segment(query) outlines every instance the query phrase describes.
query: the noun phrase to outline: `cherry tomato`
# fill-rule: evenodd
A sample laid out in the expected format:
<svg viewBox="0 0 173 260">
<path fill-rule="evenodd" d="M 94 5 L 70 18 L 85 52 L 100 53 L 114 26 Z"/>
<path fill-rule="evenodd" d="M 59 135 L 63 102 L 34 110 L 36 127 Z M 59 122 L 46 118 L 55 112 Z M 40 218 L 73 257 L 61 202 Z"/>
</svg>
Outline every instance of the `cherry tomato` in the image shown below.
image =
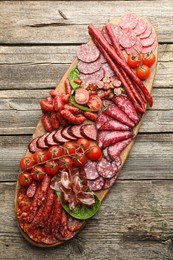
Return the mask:
<svg viewBox="0 0 173 260">
<path fill-rule="evenodd" d="M 73 161 L 76 167 L 77 166 L 82 166 L 87 162 L 87 158 L 85 154 L 78 152 L 77 154 L 76 152 L 76 157 L 77 158 L 73 159 Z"/>
<path fill-rule="evenodd" d="M 33 157 L 36 163 L 44 162 L 48 159 L 47 152 L 42 150 L 39 151 L 34 153 Z"/>
<path fill-rule="evenodd" d="M 149 77 L 150 73 L 150 68 L 148 66 L 144 65 L 141 66 L 140 66 L 136 69 L 136 73 L 139 78 L 143 80 L 147 79 Z"/>
<path fill-rule="evenodd" d="M 86 104 L 89 100 L 89 92 L 84 88 L 80 88 L 76 89 L 75 95 L 75 99 L 76 103 L 81 104 Z"/>
<path fill-rule="evenodd" d="M 100 148 L 97 146 L 92 146 L 90 151 L 87 153 L 87 157 L 91 160 L 93 161 L 97 161 L 102 156 L 102 152 Z"/>
<path fill-rule="evenodd" d="M 74 154 L 76 150 L 76 146 L 75 143 L 68 141 L 70 142 L 66 142 L 63 146 L 64 148 L 64 152 L 67 154 Z"/>
<path fill-rule="evenodd" d="M 22 172 L 24 173 L 20 173 L 18 176 L 18 180 L 21 186 L 29 186 L 30 185 L 32 181 L 32 177 L 30 173 L 28 172 Z"/>
<path fill-rule="evenodd" d="M 55 158 L 62 156 L 62 155 L 64 151 L 64 149 L 62 147 L 58 146 L 53 146 L 49 148 L 47 153 L 48 159 Z"/>
<path fill-rule="evenodd" d="M 28 168 L 32 167 L 35 163 L 34 159 L 31 157 L 26 156 L 24 157 L 20 160 L 20 166 L 22 170 L 26 170 Z"/>
<path fill-rule="evenodd" d="M 33 179 L 38 180 L 42 180 L 44 177 L 46 173 L 45 168 L 41 166 L 35 166 L 31 171 L 32 177 Z"/>
<path fill-rule="evenodd" d="M 146 53 L 148 54 L 143 54 L 142 57 L 142 63 L 147 66 L 150 67 L 155 63 L 156 59 L 155 55 L 152 53 Z"/>
<path fill-rule="evenodd" d="M 67 170 L 72 168 L 73 166 L 73 162 L 72 158 L 71 158 L 67 156 L 66 156 L 62 158 L 61 158 L 58 163 L 59 164 L 59 168 L 62 170 Z"/>
<path fill-rule="evenodd" d="M 84 149 L 84 151 L 87 150 L 89 148 L 90 144 L 89 140 L 88 140 L 85 138 L 82 138 L 78 139 L 77 143 L 76 141 L 77 147 L 79 147 L 79 149 L 77 149 L 77 151 L 82 152 L 83 152 Z"/>
<path fill-rule="evenodd" d="M 90 95 L 89 100 L 87 104 L 91 109 L 96 111 L 100 110 L 102 106 L 102 102 L 101 98 L 97 95 Z"/>
<path fill-rule="evenodd" d="M 140 65 L 141 61 L 141 56 L 139 55 L 129 54 L 127 60 L 127 65 L 128 63 L 129 67 L 134 68 L 136 68 Z"/>
<path fill-rule="evenodd" d="M 58 173 L 59 167 L 57 162 L 53 160 L 49 160 L 51 161 L 46 162 L 45 166 L 44 166 L 47 173 L 47 174 L 54 175 Z"/>
</svg>

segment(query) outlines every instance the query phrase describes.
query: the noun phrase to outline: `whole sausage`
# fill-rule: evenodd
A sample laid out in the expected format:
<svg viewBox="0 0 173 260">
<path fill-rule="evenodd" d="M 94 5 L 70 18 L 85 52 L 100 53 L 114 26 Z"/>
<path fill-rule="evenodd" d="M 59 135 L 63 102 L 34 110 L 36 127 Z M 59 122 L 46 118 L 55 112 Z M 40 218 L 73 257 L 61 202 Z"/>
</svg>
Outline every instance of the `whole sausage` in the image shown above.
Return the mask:
<svg viewBox="0 0 173 260">
<path fill-rule="evenodd" d="M 47 114 L 43 114 L 41 117 L 41 121 L 44 127 L 47 132 L 52 132 L 53 131 L 50 119 L 48 115 Z"/>
<path fill-rule="evenodd" d="M 70 104 L 65 104 L 63 108 L 63 109 L 67 109 L 68 110 L 74 114 L 79 114 L 81 111 L 79 108 L 75 107 Z"/>
<path fill-rule="evenodd" d="M 59 123 L 59 122 L 56 115 L 57 114 L 54 110 L 52 113 L 51 111 L 50 118 L 51 124 L 53 128 L 54 129 L 58 129 L 60 124 Z"/>
<path fill-rule="evenodd" d="M 44 100 L 40 100 L 40 105 L 41 109 L 45 112 L 50 112 L 54 110 L 54 109 L 53 105 Z"/>
<path fill-rule="evenodd" d="M 69 123 L 74 124 L 82 124 L 85 120 L 86 119 L 83 115 L 79 114 L 75 116 L 68 110 L 67 109 L 63 109 L 61 112 L 61 114 L 64 118 L 68 120 Z"/>
<path fill-rule="evenodd" d="M 54 213 L 52 221 L 52 234 L 56 237 L 59 232 L 60 227 L 61 223 L 62 215 L 62 207 L 60 201 L 58 197 L 56 197 L 55 202 L 54 209 Z"/>
<path fill-rule="evenodd" d="M 65 93 L 67 94 L 71 94 L 72 88 L 70 84 L 68 79 L 66 79 L 64 83 L 65 87 Z"/>
<path fill-rule="evenodd" d="M 90 120 L 95 122 L 97 119 L 97 114 L 93 112 L 87 112 L 87 111 L 83 113 L 86 118 Z"/>
<path fill-rule="evenodd" d="M 63 107 L 64 103 L 62 99 L 62 95 L 60 94 L 59 94 L 55 96 L 54 99 L 54 107 L 55 111 L 61 111 Z"/>
<path fill-rule="evenodd" d="M 67 123 L 66 119 L 62 116 L 60 112 L 57 112 L 56 115 L 57 118 L 60 124 L 60 125 L 65 126 L 67 125 Z"/>
</svg>

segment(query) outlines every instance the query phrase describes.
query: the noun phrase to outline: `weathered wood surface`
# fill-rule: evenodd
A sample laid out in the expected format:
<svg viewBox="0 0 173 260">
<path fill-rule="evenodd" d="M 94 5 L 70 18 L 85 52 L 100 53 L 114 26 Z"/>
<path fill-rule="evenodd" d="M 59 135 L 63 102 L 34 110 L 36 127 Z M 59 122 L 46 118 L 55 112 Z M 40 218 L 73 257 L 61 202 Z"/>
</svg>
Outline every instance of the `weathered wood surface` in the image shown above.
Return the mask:
<svg viewBox="0 0 173 260">
<path fill-rule="evenodd" d="M 0 259 L 119 259 L 125 260 L 152 259 L 173 259 L 173 246 L 171 238 L 173 238 L 173 169 L 172 165 L 173 157 L 173 42 L 173 27 L 172 23 L 173 5 L 171 0 L 167 1 L 0 1 L 0 145 L 1 149 L 0 162 L 0 204 L 1 208 L 0 221 Z M 40 116 L 39 99 L 46 97 L 49 89 L 54 88 L 57 84 L 73 59 L 78 45 L 88 40 L 87 25 L 92 22 L 99 27 L 108 20 L 127 12 L 135 12 L 148 18 L 156 28 L 159 38 L 159 57 L 156 77 L 153 90 L 154 104 L 153 108 L 148 110 L 136 141 L 124 166 L 117 183 L 112 189 L 104 201 L 100 211 L 93 219 L 89 220 L 85 229 L 69 242 L 57 248 L 44 250 L 33 247 L 24 240 L 17 229 L 13 206 L 15 183 L 19 166 L 19 161 L 25 152 L 28 143 Z M 61 16 L 59 10 L 63 12 L 67 19 Z"/>
</svg>

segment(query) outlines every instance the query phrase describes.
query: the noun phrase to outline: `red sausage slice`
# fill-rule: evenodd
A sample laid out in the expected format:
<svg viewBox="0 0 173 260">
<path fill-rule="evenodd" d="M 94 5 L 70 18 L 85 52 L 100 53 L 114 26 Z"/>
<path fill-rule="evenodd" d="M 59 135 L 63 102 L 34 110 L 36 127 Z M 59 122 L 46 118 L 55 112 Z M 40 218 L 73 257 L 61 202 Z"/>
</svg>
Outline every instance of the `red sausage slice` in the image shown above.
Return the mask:
<svg viewBox="0 0 173 260">
<path fill-rule="evenodd" d="M 56 144 L 58 143 L 54 141 L 53 137 L 56 132 L 57 131 L 52 131 L 54 132 L 49 133 L 49 135 L 47 135 L 45 141 L 48 146 L 58 145 Z"/>
<path fill-rule="evenodd" d="M 81 134 L 84 138 L 90 139 L 95 141 L 97 136 L 97 130 L 95 124 L 86 124 L 82 125 L 80 130 Z"/>
<path fill-rule="evenodd" d="M 38 138 L 37 142 L 37 146 L 41 149 L 47 149 L 49 147 L 46 143 L 46 137 L 50 134 L 48 133 L 47 133 L 43 135 Z"/>
<path fill-rule="evenodd" d="M 58 143 L 63 143 L 69 141 L 69 139 L 64 138 L 62 135 L 62 129 L 60 129 L 57 131 L 56 132 L 53 137 L 54 141 Z"/>
<path fill-rule="evenodd" d="M 80 129 L 81 131 L 81 126 L 83 125 L 73 125 L 75 126 L 70 126 L 72 127 L 68 128 L 68 133 L 73 136 L 77 138 L 78 139 L 83 137 L 81 134 Z"/>
<path fill-rule="evenodd" d="M 77 55 L 78 59 L 82 60 L 84 62 L 92 62 L 98 59 L 100 55 L 100 53 L 96 46 L 95 45 L 83 44 L 77 49 Z"/>
<path fill-rule="evenodd" d="M 37 137 L 32 140 L 31 141 L 28 146 L 29 151 L 32 153 L 36 152 L 41 148 L 38 148 L 37 143 L 37 142 L 39 138 L 40 137 Z"/>
<path fill-rule="evenodd" d="M 114 170 L 112 164 L 109 162 L 104 158 L 103 157 L 100 161 L 99 159 L 99 163 L 98 161 L 96 167 L 99 174 L 101 176 L 104 178 L 111 178 L 115 175 L 117 170 L 115 171 L 114 172 L 115 168 L 114 166 Z"/>
<path fill-rule="evenodd" d="M 63 138 L 74 141 L 78 139 L 72 135 L 70 135 L 68 130 L 70 129 L 70 126 L 63 128 L 61 133 Z"/>
<path fill-rule="evenodd" d="M 116 182 L 117 176 L 116 175 L 110 179 L 105 179 L 105 181 L 103 189 L 108 189 L 109 188 Z"/>
<path fill-rule="evenodd" d="M 96 168 L 97 162 L 92 161 L 88 161 L 84 166 L 84 168 L 85 178 L 89 180 L 93 180 L 99 177 L 99 175 Z"/>
<path fill-rule="evenodd" d="M 104 185 L 105 182 L 103 177 L 99 176 L 97 179 L 93 180 L 88 180 L 88 185 L 91 189 L 91 190 L 95 191 L 99 191 L 99 190 L 103 189 Z"/>
<path fill-rule="evenodd" d="M 87 74 L 91 74 L 99 70 L 101 66 L 101 62 L 100 58 L 95 61 L 90 63 L 82 62 L 84 61 L 79 61 L 77 66 L 79 71 L 81 72 L 79 73 Z"/>
<path fill-rule="evenodd" d="M 138 17 L 137 15 L 132 13 L 128 13 L 121 17 L 120 22 L 120 24 L 119 24 L 121 28 L 130 28 L 132 29 L 136 27 L 138 23 L 139 18 Z"/>
</svg>

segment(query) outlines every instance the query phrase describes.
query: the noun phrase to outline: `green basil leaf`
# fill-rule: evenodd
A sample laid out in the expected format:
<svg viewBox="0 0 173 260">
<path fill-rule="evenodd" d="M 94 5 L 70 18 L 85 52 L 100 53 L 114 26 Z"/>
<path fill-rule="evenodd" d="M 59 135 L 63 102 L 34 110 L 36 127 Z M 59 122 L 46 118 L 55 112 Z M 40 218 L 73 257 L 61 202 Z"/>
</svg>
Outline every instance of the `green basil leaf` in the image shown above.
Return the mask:
<svg viewBox="0 0 173 260">
<path fill-rule="evenodd" d="M 80 78 L 80 74 L 76 67 L 72 67 L 69 73 L 68 77 L 70 84 L 73 89 L 74 90 L 75 90 L 80 87 L 80 85 L 75 83 L 74 80 L 76 78 Z"/>
<path fill-rule="evenodd" d="M 81 219 L 83 220 L 88 219 L 95 215 L 99 209 L 101 205 L 101 203 L 97 196 L 95 194 L 95 204 L 91 207 L 90 207 L 86 205 L 78 206 L 78 205 L 73 209 L 75 210 L 70 210 L 68 205 L 67 204 L 62 202 L 62 198 L 61 193 L 57 192 L 56 193 L 60 200 L 62 206 L 67 213 L 73 217 L 77 219 Z"/>
</svg>

